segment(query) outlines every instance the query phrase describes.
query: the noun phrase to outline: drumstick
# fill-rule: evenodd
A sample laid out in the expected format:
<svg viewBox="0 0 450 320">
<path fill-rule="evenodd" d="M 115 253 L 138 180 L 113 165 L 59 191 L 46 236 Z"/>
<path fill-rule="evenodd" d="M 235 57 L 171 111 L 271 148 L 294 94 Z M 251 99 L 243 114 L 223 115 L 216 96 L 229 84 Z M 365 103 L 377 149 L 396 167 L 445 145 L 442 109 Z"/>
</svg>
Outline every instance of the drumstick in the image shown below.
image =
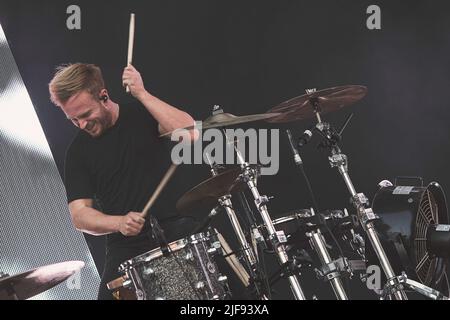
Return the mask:
<svg viewBox="0 0 450 320">
<path fill-rule="evenodd" d="M 144 208 L 141 214 L 142 217 L 145 218 L 149 210 L 153 205 L 156 200 L 159 196 L 161 192 L 164 188 L 171 178 L 177 167 L 177 165 L 176 164 L 172 164 L 164 176 L 154 192 Z"/>
<path fill-rule="evenodd" d="M 216 230 L 219 241 L 221 243 L 222 249 L 226 256 L 225 260 L 226 260 L 229 265 L 233 270 L 245 287 L 248 287 L 250 283 L 249 281 L 250 277 L 249 275 L 242 265 L 236 257 L 235 254 L 232 254 L 232 250 L 221 233 L 217 232 L 217 230 Z"/>
<path fill-rule="evenodd" d="M 134 41 L 135 21 L 135 14 L 131 12 L 130 16 L 129 35 L 128 47 L 127 66 L 129 66 L 132 62 L 133 53 Z M 130 92 L 129 86 L 127 85 L 126 87 L 126 91 L 127 93 Z"/>
</svg>

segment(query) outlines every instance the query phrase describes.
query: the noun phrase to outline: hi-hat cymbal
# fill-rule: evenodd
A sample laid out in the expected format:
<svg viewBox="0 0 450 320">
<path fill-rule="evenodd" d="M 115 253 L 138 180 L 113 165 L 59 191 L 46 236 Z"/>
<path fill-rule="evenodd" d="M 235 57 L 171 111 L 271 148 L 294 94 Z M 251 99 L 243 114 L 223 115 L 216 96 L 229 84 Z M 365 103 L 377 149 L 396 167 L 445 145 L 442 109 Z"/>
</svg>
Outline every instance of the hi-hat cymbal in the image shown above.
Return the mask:
<svg viewBox="0 0 450 320">
<path fill-rule="evenodd" d="M 269 118 L 265 121 L 272 123 L 283 123 L 307 119 L 315 117 L 315 113 L 314 110 L 317 109 L 321 115 L 337 110 L 350 105 L 362 99 L 367 94 L 367 87 L 358 85 L 348 85 L 324 89 L 293 98 L 274 107 L 268 111 L 269 114 L 276 113 L 282 113 L 278 116 Z"/>
<path fill-rule="evenodd" d="M 17 299 L 22 300 L 30 298 L 51 288 L 62 282 L 84 267 L 85 263 L 81 261 L 69 261 L 50 265 L 37 268 L 14 276 L 10 276 L 0 279 L 0 300 L 12 300 Z"/>
<path fill-rule="evenodd" d="M 202 122 L 202 130 L 208 129 L 215 128 L 227 127 L 245 123 L 258 121 L 265 120 L 276 117 L 280 115 L 279 113 L 271 113 L 257 114 L 241 116 L 236 116 L 232 114 L 223 112 L 212 115 Z M 160 137 L 168 137 L 177 130 L 169 132 L 160 135 Z M 196 128 L 197 127 L 195 125 L 187 127 L 180 129 L 189 130 Z"/>
<path fill-rule="evenodd" d="M 206 211 L 211 209 L 218 205 L 218 199 L 223 196 L 228 194 L 232 191 L 237 190 L 242 184 L 238 178 L 241 171 L 240 169 L 231 169 L 221 173 L 202 182 L 187 192 L 177 201 L 176 208 L 181 213 L 188 213 L 194 216 L 201 217 L 205 215 Z"/>
</svg>

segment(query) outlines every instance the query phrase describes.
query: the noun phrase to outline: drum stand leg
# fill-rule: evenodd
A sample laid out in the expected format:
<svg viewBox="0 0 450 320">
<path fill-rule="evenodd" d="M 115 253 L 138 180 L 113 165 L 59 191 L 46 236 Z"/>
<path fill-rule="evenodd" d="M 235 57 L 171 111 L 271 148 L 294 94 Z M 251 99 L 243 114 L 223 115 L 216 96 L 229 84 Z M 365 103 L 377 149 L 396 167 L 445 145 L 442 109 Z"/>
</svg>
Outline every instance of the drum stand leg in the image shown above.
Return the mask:
<svg viewBox="0 0 450 320">
<path fill-rule="evenodd" d="M 246 182 L 254 198 L 255 204 L 263 220 L 265 226 L 269 235 L 269 239 L 278 257 L 278 259 L 281 265 L 285 265 L 289 263 L 289 258 L 284 243 L 286 239 L 276 231 L 266 205 L 268 202 L 267 196 L 261 196 L 256 186 L 256 176 L 254 171 L 249 164 L 243 161 L 242 157 L 240 157 L 241 167 L 243 172 L 240 177 Z M 289 283 L 295 299 L 300 300 L 304 300 L 306 299 L 299 282 L 297 278 L 293 273 L 288 276 Z M 238 151 L 238 160 L 240 155 Z"/>
<path fill-rule="evenodd" d="M 312 246 L 315 250 L 323 266 L 328 271 L 324 271 L 323 274 L 327 281 L 329 281 L 336 296 L 338 300 L 349 300 L 345 292 L 341 279 L 341 275 L 340 268 L 332 259 L 326 247 L 326 243 L 320 229 L 309 232 L 306 234 L 309 238 Z M 313 210 L 310 211 L 314 214 Z"/>
<path fill-rule="evenodd" d="M 351 200 L 357 211 L 358 217 L 368 237 L 379 260 L 382 268 L 387 278 L 387 286 L 394 297 L 398 300 L 406 300 L 408 299 L 404 291 L 403 286 L 399 278 L 395 274 L 378 236 L 374 226 L 374 221 L 378 218 L 370 207 L 367 197 L 361 193 L 357 193 L 348 173 L 347 158 L 341 151 L 337 144 L 343 129 L 338 133 L 334 131 L 328 123 L 322 122 L 318 110 L 317 102 L 312 102 L 315 107 L 318 122 L 316 128 L 326 140 L 323 146 L 329 149 L 331 153 L 329 160 L 331 167 L 337 167 L 351 195 Z"/>
<path fill-rule="evenodd" d="M 231 197 L 229 194 L 220 198 L 219 201 L 220 205 L 224 208 L 227 214 L 231 224 L 237 237 L 247 261 L 251 267 L 255 266 L 257 262 L 253 251 L 245 236 L 244 232 L 242 229 L 234 210 L 232 206 Z"/>
<path fill-rule="evenodd" d="M 364 228 L 383 269 L 388 280 L 387 281 L 388 286 L 392 288 L 392 293 L 397 300 L 407 300 L 407 297 L 403 289 L 403 285 L 398 280 L 395 274 L 378 236 L 374 226 L 374 221 L 378 218 L 370 207 L 367 197 L 361 193 L 358 194 L 355 189 L 348 173 L 347 167 L 346 156 L 339 152 L 334 152 L 330 158 L 329 156 L 330 163 L 332 167 L 337 167 L 346 184 L 349 191 L 352 197 L 352 201 L 358 213 L 359 220 Z"/>
<path fill-rule="evenodd" d="M 407 278 L 406 274 L 402 272 L 402 275 L 398 277 L 398 281 L 404 285 L 405 286 L 423 295 L 424 296 L 434 300 L 450 300 L 450 298 L 445 296 L 440 292 L 434 289 L 424 285 L 416 281 Z"/>
<path fill-rule="evenodd" d="M 288 265 L 289 259 L 284 243 L 286 240 L 284 235 L 281 235 L 276 231 L 266 205 L 269 199 L 265 196 L 261 196 L 256 186 L 256 173 L 244 159 L 241 153 L 231 140 L 228 138 L 227 133 L 223 130 L 227 143 L 232 144 L 236 153 L 238 162 L 242 170 L 240 177 L 248 186 L 254 198 L 254 201 L 263 221 L 269 235 L 269 239 L 278 257 L 279 262 L 283 266 Z M 299 282 L 294 273 L 288 275 L 289 283 L 295 299 L 300 300 L 304 300 L 306 299 Z"/>
<path fill-rule="evenodd" d="M 242 228 L 234 210 L 231 199 L 231 195 L 225 195 L 218 200 L 221 207 L 223 207 L 228 217 L 243 253 L 243 258 L 244 260 L 250 275 L 251 282 L 255 287 L 258 296 L 263 300 L 263 295 L 259 286 L 258 280 L 256 274 L 258 269 L 257 264 L 257 260 L 254 253 L 252 248 L 246 239 L 245 234 Z M 217 175 L 218 171 L 217 169 L 210 159 L 208 154 L 208 161 L 211 167 L 211 172 L 213 176 Z"/>
<path fill-rule="evenodd" d="M 225 195 L 219 199 L 219 203 L 225 210 L 227 214 L 231 224 L 239 242 L 241 249 L 243 253 L 243 257 L 250 272 L 250 276 L 253 284 L 256 286 L 256 290 L 259 296 L 261 296 L 256 277 L 257 265 L 257 260 L 254 253 L 252 248 L 248 242 L 242 229 L 232 205 L 231 199 L 231 195 Z"/>
<path fill-rule="evenodd" d="M 329 281 L 338 300 L 348 300 L 348 299 L 341 280 L 341 269 L 336 261 L 333 261 L 326 247 L 326 242 L 319 228 L 308 232 L 305 235 L 310 239 L 310 243 L 312 247 L 316 252 L 322 264 L 321 276 Z M 308 188 L 313 205 L 317 209 L 318 207 L 312 188 L 303 166 L 303 162 L 293 141 L 290 130 L 286 130 L 287 136 L 294 154 L 294 161 L 301 170 Z M 315 215 L 314 209 L 311 208 L 312 215 Z"/>
</svg>

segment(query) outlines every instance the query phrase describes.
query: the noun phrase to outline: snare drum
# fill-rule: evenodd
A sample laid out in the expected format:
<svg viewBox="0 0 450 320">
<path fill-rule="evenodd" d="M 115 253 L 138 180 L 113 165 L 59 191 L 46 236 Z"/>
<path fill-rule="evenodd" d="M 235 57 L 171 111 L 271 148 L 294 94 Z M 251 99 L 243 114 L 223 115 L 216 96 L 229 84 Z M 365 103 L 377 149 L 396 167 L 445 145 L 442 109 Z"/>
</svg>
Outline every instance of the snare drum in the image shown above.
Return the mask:
<svg viewBox="0 0 450 320">
<path fill-rule="evenodd" d="M 165 256 L 160 248 L 155 249 L 126 261 L 120 265 L 119 270 L 130 280 L 138 300 L 213 300 L 226 299 L 229 294 L 226 276 L 222 276 L 215 261 L 215 255 L 221 253 L 220 243 L 215 234 L 207 233 L 199 233 L 189 237 L 172 242 L 168 246 L 169 254 Z"/>
</svg>

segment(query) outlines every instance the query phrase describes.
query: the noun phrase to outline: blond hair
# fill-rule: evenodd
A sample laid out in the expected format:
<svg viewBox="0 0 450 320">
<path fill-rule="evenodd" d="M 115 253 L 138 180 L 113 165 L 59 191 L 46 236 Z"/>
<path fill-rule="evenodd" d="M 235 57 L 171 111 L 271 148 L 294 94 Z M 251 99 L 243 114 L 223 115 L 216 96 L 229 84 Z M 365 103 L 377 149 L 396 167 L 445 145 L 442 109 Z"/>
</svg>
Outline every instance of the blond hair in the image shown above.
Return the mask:
<svg viewBox="0 0 450 320">
<path fill-rule="evenodd" d="M 105 88 L 104 82 L 100 68 L 92 64 L 78 63 L 69 64 L 58 66 L 55 74 L 49 85 L 50 98 L 53 103 L 58 106 L 66 102 L 74 95 L 82 91 L 87 91 L 94 97 L 98 97 L 101 90 Z"/>
</svg>

